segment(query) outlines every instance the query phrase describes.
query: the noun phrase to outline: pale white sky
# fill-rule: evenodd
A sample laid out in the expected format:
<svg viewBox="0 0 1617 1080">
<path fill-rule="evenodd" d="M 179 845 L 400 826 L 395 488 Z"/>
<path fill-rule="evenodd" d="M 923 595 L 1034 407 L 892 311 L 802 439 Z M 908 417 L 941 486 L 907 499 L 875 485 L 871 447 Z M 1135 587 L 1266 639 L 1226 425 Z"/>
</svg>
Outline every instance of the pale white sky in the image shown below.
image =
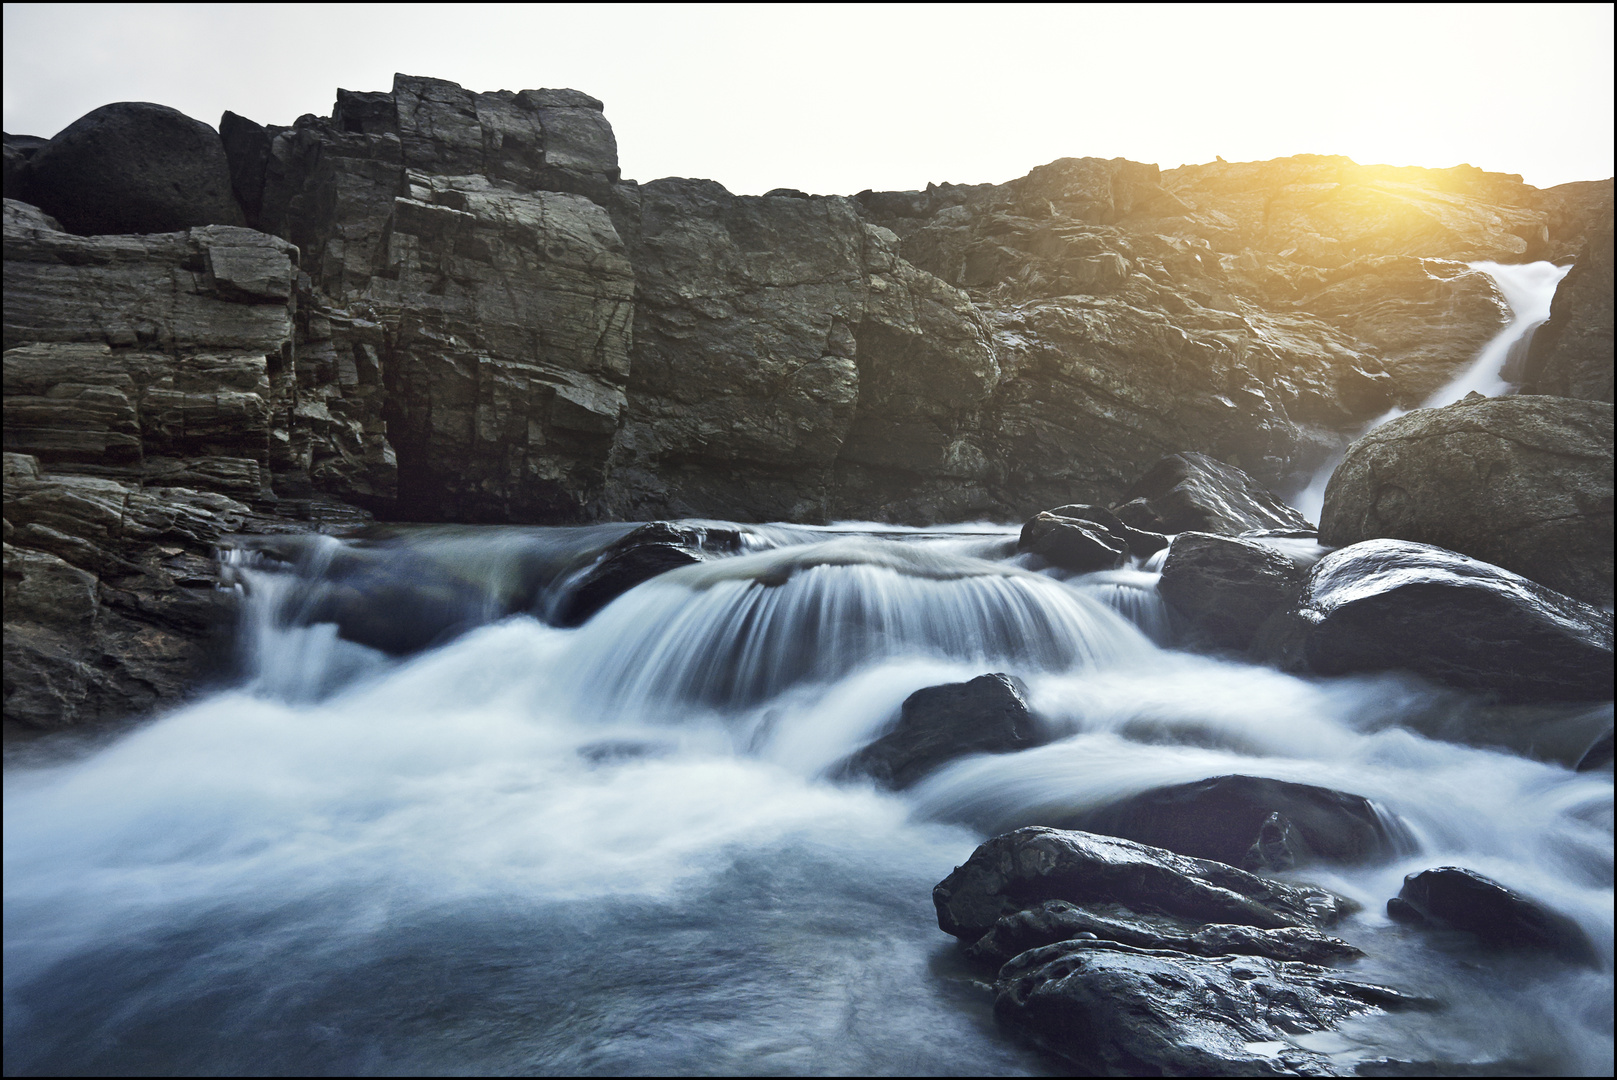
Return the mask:
<svg viewBox="0 0 1617 1080">
<path fill-rule="evenodd" d="M 117 100 L 159 101 L 216 126 L 225 108 L 264 123 L 289 123 L 303 112 L 329 115 L 335 89 L 386 90 L 395 71 L 446 78 L 476 91 L 571 86 L 601 98 L 617 134 L 624 176 L 643 181 L 669 175 L 712 178 L 741 194 L 787 185 L 819 194 L 922 187 L 929 181 L 1001 182 L 1061 156 L 1119 156 L 1169 167 L 1214 159 L 1256 160 L 1298 153 L 1341 153 L 1366 163 L 1475 166 L 1516 174 L 1541 187 L 1613 174 L 1613 5 L 1391 5 L 457 5 L 5 4 L 4 9 L 4 126 L 8 132 L 50 136 L 93 107 Z"/>
</svg>

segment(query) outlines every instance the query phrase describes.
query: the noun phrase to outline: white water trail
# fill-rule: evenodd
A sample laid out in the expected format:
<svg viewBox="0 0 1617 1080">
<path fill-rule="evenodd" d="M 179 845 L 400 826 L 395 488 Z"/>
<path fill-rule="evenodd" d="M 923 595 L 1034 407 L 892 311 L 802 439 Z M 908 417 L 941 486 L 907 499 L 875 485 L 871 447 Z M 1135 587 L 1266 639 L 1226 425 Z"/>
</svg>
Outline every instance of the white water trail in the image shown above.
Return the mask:
<svg viewBox="0 0 1617 1080">
<path fill-rule="evenodd" d="M 1520 381 L 1519 376 L 1535 331 L 1549 318 L 1555 290 L 1570 268 L 1543 261 L 1526 264 L 1505 264 L 1489 261 L 1469 263 L 1471 268 L 1488 274 L 1503 296 L 1510 311 L 1509 322 L 1485 344 L 1467 367 L 1423 401 L 1419 408 L 1439 408 L 1457 402 L 1473 392 L 1491 398 L 1516 393 Z M 1323 508 L 1325 492 L 1332 475 L 1346 453 L 1335 454 L 1317 470 L 1306 487 L 1290 501 L 1309 520 L 1317 523 Z M 1354 438 L 1358 438 L 1409 411 L 1395 406 L 1369 423 Z"/>
</svg>

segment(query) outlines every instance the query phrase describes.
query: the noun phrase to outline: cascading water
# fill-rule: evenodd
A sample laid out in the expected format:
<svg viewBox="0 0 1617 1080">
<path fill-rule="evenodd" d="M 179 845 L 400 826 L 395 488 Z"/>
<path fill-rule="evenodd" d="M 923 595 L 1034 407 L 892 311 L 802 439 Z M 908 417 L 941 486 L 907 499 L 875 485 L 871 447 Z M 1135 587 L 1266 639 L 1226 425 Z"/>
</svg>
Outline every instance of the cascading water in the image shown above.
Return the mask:
<svg viewBox="0 0 1617 1080">
<path fill-rule="evenodd" d="M 1535 331 L 1549 319 L 1555 289 L 1571 267 L 1543 261 L 1526 264 L 1504 264 L 1482 260 L 1468 265 L 1489 275 L 1504 298 L 1510 311 L 1510 322 L 1483 346 L 1473 361 L 1456 376 L 1422 402 L 1420 408 L 1438 408 L 1457 402 L 1473 392 L 1492 398 L 1517 392 L 1520 376 Z M 1344 455 L 1336 454 L 1317 470 L 1306 487 L 1290 501 L 1308 520 L 1317 522 L 1322 511 L 1326 486 Z M 1405 410 L 1395 407 L 1375 419 L 1359 432 L 1359 436 L 1405 414 Z"/>
<path fill-rule="evenodd" d="M 1340 931 L 1371 954 L 1350 972 L 1443 1000 L 1445 1012 L 1357 1020 L 1332 1044 L 1310 1043 L 1349 1071 L 1362 1058 L 1504 1064 L 1507 1070 L 1609 1074 L 1612 1061 L 1612 788 L 1609 775 L 1428 738 L 1483 707 L 1400 676 L 1307 680 L 1231 661 L 1166 650 L 1153 566 L 1061 580 L 1008 560 L 1015 530 L 811 529 L 749 526 L 740 551 L 632 588 L 578 630 L 545 624 L 546 591 L 622 531 L 432 530 L 238 559 L 251 661 L 245 682 L 94 748 L 12 754 L 5 789 L 6 1068 L 8 1073 L 1045 1073 L 1054 1065 L 993 1023 L 990 997 L 935 925 L 929 890 L 993 830 L 1062 817 L 1164 784 L 1235 772 L 1319 784 L 1367 796 L 1408 830 L 1416 849 L 1385 864 L 1295 872 L 1365 904 Z M 837 763 L 878 734 L 912 691 L 988 672 L 1019 674 L 1052 741 L 1035 751 L 960 759 L 901 795 L 833 777 Z M 1574 917 L 1596 943 L 1598 971 L 1520 956 L 1479 961 L 1388 923 L 1383 906 L 1407 872 L 1450 863 L 1475 868 Z M 494 597 L 530 607 L 413 655 L 388 657 L 310 619 L 351 600 L 354 581 L 388 598 L 376 575 L 395 560 L 429 596 Z M 1583 719 L 1609 724 L 1610 706 Z"/>
</svg>

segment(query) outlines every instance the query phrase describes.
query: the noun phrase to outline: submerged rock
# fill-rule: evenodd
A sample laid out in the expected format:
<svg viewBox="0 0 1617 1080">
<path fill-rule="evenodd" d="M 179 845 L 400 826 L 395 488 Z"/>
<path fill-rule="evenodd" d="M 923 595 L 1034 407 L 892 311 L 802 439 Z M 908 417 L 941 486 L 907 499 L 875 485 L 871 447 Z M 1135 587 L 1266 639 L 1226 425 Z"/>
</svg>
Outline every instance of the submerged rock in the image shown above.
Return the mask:
<svg viewBox="0 0 1617 1080">
<path fill-rule="evenodd" d="M 1250 530 L 1267 529 L 1310 530 L 1309 522 L 1240 469 L 1200 453 L 1183 453 L 1166 456 L 1135 482 L 1125 495 L 1126 502 L 1140 500 L 1160 524 L 1160 531 L 1170 533 L 1197 531 L 1231 536 Z M 1119 516 L 1136 524 L 1119 508 Z"/>
<path fill-rule="evenodd" d="M 1430 869 L 1406 876 L 1398 897 L 1388 900 L 1388 915 L 1405 923 L 1427 924 L 1469 932 L 1485 948 L 1522 948 L 1548 952 L 1575 962 L 1590 964 L 1598 962 L 1594 945 L 1576 922 L 1539 904 L 1472 870 L 1453 866 Z"/>
<path fill-rule="evenodd" d="M 708 556 L 704 549 L 711 548 L 733 553 L 739 546 L 739 534 L 733 530 L 704 528 L 660 522 L 643 525 L 611 544 L 596 561 L 573 585 L 557 606 L 552 617 L 556 625 L 571 627 L 581 625 L 616 598 L 636 586 L 667 571 L 704 561 Z"/>
<path fill-rule="evenodd" d="M 1007 963 L 1000 973 L 995 1010 L 1000 1019 L 1028 1030 L 1040 1043 L 1068 1060 L 1083 1074 L 1138 1075 L 1328 1075 L 1337 1071 L 1328 1057 L 1296 1046 L 1297 1035 L 1328 1030 L 1365 1011 L 1428 1007 L 1430 1003 L 1387 987 L 1345 979 L 1328 968 L 1255 956 L 1200 956 L 1180 952 L 1141 949 L 1110 941 L 1071 940 L 1023 953 Z"/>
<path fill-rule="evenodd" d="M 1014 676 L 996 673 L 980 676 L 968 682 L 929 687 L 915 692 L 904 701 L 897 723 L 892 730 L 846 760 L 837 771 L 842 775 L 868 775 L 887 788 L 905 789 L 950 760 L 972 753 L 1006 753 L 1038 745 L 1042 740 L 1027 703 L 1025 686 Z"/>
<path fill-rule="evenodd" d="M 1329 481 L 1321 517 L 1320 540 L 1340 547 L 1383 537 L 1436 545 L 1492 563 L 1591 604 L 1610 605 L 1613 599 L 1613 407 L 1610 403 L 1547 397 L 1509 397 L 1486 399 L 1476 396 L 1444 408 L 1419 410 L 1378 427 L 1353 444 Z M 1610 376 L 1609 329 L 1606 364 Z"/>
<path fill-rule="evenodd" d="M 1250 647 L 1262 622 L 1293 600 L 1306 574 L 1284 555 L 1255 540 L 1194 532 L 1177 535 L 1164 563 L 1158 588 L 1165 602 L 1191 625 L 1194 635 L 1219 648 L 1243 651 Z"/>
<path fill-rule="evenodd" d="M 1325 788 L 1253 776 L 1231 775 L 1150 790 L 1082 816 L 1075 824 L 1088 831 L 1118 836 L 1202 859 L 1209 859 L 1254 871 L 1277 871 L 1314 861 L 1354 864 L 1387 858 L 1414 848 L 1403 825 L 1382 815 L 1366 798 Z"/>
<path fill-rule="evenodd" d="M 174 232 L 205 225 L 246 225 L 246 221 L 234 197 L 223 143 L 214 129 L 171 108 L 144 102 L 121 102 L 99 107 L 74 122 L 28 159 L 26 186 L 36 203 L 71 232 L 86 235 Z"/>
<path fill-rule="evenodd" d="M 970 859 L 933 888 L 940 929 L 970 943 L 979 939 L 1005 915 L 1052 900 L 1065 900 L 1074 904 L 1119 903 L 1136 910 L 1155 911 L 1202 923 L 1231 923 L 1264 929 L 1328 925 L 1350 910 L 1349 902 L 1323 890 L 1269 880 L 1221 863 L 1179 855 L 1170 851 L 1115 837 L 1032 826 L 998 836 L 979 846 Z"/>
<path fill-rule="evenodd" d="M 1265 626 L 1255 649 L 1288 669 L 1332 675 L 1402 669 L 1457 688 L 1491 694 L 1509 702 L 1607 700 L 1613 695 L 1612 615 L 1505 570 L 1435 546 L 1381 538 L 1343 548 L 1322 558 L 1306 579 L 1296 608 L 1280 613 Z"/>
</svg>

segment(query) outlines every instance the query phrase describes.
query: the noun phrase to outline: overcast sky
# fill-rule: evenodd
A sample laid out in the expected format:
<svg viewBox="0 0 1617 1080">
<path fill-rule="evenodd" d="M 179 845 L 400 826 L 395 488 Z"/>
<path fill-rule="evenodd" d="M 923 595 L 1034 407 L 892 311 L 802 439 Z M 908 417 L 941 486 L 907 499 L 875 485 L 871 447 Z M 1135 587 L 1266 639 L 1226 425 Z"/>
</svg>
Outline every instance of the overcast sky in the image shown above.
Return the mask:
<svg viewBox="0 0 1617 1080">
<path fill-rule="evenodd" d="M 1002 182 L 1063 156 L 1124 157 L 1168 167 L 1214 159 L 1257 160 L 1298 153 L 1346 154 L 1361 162 L 1437 166 L 1465 163 L 1516 174 L 1541 187 L 1613 174 L 1613 5 L 959 5 L 849 6 L 6 4 L 4 8 L 4 125 L 7 132 L 50 136 L 96 106 L 119 100 L 158 101 L 216 126 L 225 108 L 264 123 L 290 124 L 300 113 L 330 114 L 335 89 L 386 90 L 395 71 L 450 79 L 476 91 L 571 86 L 602 99 L 617 135 L 624 176 L 641 180 L 677 175 L 712 178 L 741 194 L 787 185 L 819 194 L 922 187 L 929 181 Z"/>
</svg>

